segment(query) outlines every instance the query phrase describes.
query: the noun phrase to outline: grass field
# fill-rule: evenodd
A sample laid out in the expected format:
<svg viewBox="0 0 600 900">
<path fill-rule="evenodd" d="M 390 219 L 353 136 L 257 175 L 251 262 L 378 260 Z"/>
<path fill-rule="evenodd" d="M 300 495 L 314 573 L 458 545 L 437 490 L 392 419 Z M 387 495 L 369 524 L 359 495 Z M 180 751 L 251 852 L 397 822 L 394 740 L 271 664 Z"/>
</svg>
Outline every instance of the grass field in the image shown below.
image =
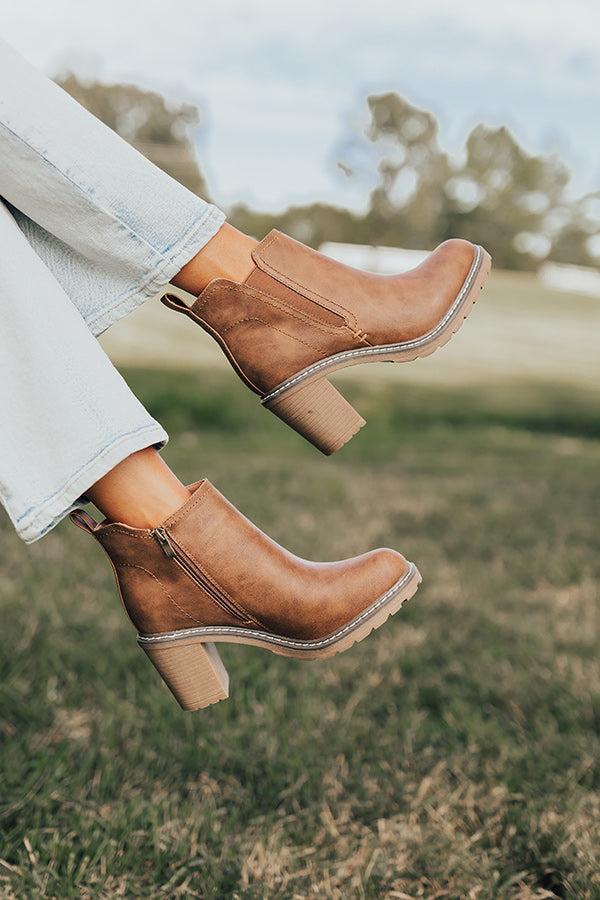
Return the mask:
<svg viewBox="0 0 600 900">
<path fill-rule="evenodd" d="M 290 549 L 312 558 L 334 559 L 389 544 L 417 562 L 425 578 L 420 592 L 400 614 L 352 651 L 326 662 L 302 664 L 250 648 L 226 646 L 221 653 L 231 674 L 231 699 L 199 714 L 182 714 L 139 650 L 117 600 L 102 550 L 66 522 L 32 548 L 20 544 L 4 519 L 0 531 L 3 650 L 0 656 L 0 897 L 478 898 L 600 897 L 599 695 L 600 471 L 600 404 L 582 342 L 571 352 L 581 368 L 562 378 L 539 372 L 497 379 L 493 388 L 470 377 L 419 380 L 395 367 L 381 379 L 356 373 L 343 387 L 370 423 L 337 457 L 326 460 L 267 413 L 225 371 L 203 368 L 191 373 L 128 369 L 131 386 L 172 434 L 166 457 L 189 480 L 206 475 L 251 518 Z M 587 338 L 590 322 L 583 316 L 578 331 Z"/>
</svg>

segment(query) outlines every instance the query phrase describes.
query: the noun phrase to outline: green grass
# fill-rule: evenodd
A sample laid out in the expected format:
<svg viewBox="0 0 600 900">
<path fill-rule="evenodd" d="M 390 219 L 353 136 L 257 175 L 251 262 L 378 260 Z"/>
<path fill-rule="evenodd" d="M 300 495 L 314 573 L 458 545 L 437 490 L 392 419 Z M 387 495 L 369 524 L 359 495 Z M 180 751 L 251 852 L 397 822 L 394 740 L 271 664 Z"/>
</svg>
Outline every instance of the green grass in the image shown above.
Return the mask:
<svg viewBox="0 0 600 900">
<path fill-rule="evenodd" d="M 600 577 L 600 416 L 597 390 L 533 381 L 502 382 L 493 391 L 476 386 L 420 386 L 402 378 L 343 382 L 369 424 L 341 454 L 327 461 L 267 413 L 226 373 L 205 371 L 193 375 L 130 371 L 130 384 L 172 433 L 166 457 L 189 481 L 206 475 L 253 520 L 290 549 L 313 558 L 334 559 L 384 544 L 397 547 L 420 565 L 425 584 L 407 608 L 352 651 L 326 662 L 300 664 L 248 647 L 226 647 L 221 651 L 231 676 L 231 699 L 199 714 L 182 714 L 138 648 L 115 595 L 110 570 L 100 548 L 66 522 L 32 548 L 20 544 L 4 519 L 0 533 L 3 651 L 0 657 L 0 895 L 4 897 L 265 897 L 590 898 L 600 896 L 600 860 L 598 600 Z"/>
</svg>

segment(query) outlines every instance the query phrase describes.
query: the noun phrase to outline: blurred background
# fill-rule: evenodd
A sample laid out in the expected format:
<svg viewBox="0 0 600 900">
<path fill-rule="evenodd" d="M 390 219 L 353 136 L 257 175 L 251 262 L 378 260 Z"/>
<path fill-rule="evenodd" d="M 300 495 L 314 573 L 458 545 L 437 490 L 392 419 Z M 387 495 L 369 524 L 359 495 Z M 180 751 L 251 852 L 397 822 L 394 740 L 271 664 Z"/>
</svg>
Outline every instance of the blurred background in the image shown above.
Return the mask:
<svg viewBox="0 0 600 900">
<path fill-rule="evenodd" d="M 0 889 L 2 896 L 395 897 L 595 897 L 600 895 L 599 701 L 600 465 L 600 10 L 592 0 L 483 3 L 424 0 L 416 5 L 373 0 L 363 8 L 309 0 L 292 7 L 267 0 L 158 3 L 3 0 L 0 34 L 90 110 L 185 186 L 225 208 L 231 223 L 261 239 L 273 226 L 352 265 L 384 273 L 409 268 L 447 237 L 466 237 L 489 249 L 497 267 L 473 314 L 447 349 L 409 366 L 370 365 L 341 375 L 345 393 L 370 424 L 336 458 L 326 460 L 247 397 L 210 338 L 156 302 L 148 303 L 101 338 L 134 390 L 172 435 L 166 458 L 189 481 L 205 475 L 262 528 L 299 555 L 333 560 L 382 544 L 397 547 L 419 564 L 425 580 L 417 599 L 388 626 L 341 658 L 303 666 L 239 646 L 222 652 L 232 678 L 232 699 L 195 716 L 183 715 L 141 657 L 116 601 L 110 573 L 98 550 L 65 523 L 32 548 L 22 546 L 2 519 L 0 592 L 5 624 L 0 713 Z"/>
</svg>

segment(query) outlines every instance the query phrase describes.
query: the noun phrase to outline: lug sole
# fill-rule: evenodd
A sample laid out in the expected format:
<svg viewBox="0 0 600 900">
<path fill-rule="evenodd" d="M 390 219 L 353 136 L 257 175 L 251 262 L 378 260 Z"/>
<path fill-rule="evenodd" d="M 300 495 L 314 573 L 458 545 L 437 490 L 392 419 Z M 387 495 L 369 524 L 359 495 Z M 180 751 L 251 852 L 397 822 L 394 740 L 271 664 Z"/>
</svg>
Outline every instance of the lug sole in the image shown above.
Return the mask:
<svg viewBox="0 0 600 900">
<path fill-rule="evenodd" d="M 459 331 L 472 309 L 490 273 L 492 262 L 490 255 L 481 247 L 477 247 L 475 260 L 461 290 L 446 314 L 437 326 L 421 338 L 397 344 L 357 349 L 336 354 L 306 368 L 262 397 L 261 404 L 327 456 L 340 449 L 366 424 L 364 419 L 329 381 L 325 376 L 344 368 L 369 362 L 408 362 L 428 356 L 446 344 Z"/>
<path fill-rule="evenodd" d="M 315 641 L 299 641 L 248 629 L 231 627 L 216 627 L 194 628 L 157 635 L 138 635 L 138 642 L 153 664 L 183 709 L 192 711 L 204 708 L 229 697 L 229 677 L 215 646 L 217 642 L 252 645 L 286 657 L 305 660 L 326 659 L 345 651 L 381 626 L 415 594 L 421 582 L 421 576 L 416 566 L 410 562 L 408 570 L 399 581 L 360 615 L 329 637 Z"/>
</svg>

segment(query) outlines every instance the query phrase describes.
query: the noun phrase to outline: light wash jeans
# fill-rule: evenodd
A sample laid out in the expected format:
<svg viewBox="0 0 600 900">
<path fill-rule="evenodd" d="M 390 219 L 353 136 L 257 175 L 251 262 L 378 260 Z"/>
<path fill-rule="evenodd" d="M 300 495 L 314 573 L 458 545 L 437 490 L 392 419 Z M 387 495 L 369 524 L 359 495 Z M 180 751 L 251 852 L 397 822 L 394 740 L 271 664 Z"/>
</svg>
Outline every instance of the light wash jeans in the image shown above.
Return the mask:
<svg viewBox="0 0 600 900">
<path fill-rule="evenodd" d="M 222 226 L 225 216 L 158 169 L 0 40 L 0 499 L 21 538 L 30 543 L 40 538 L 70 511 L 87 489 L 127 456 L 143 447 L 164 445 L 168 435 L 136 399 L 94 337 L 161 290 Z"/>
</svg>

